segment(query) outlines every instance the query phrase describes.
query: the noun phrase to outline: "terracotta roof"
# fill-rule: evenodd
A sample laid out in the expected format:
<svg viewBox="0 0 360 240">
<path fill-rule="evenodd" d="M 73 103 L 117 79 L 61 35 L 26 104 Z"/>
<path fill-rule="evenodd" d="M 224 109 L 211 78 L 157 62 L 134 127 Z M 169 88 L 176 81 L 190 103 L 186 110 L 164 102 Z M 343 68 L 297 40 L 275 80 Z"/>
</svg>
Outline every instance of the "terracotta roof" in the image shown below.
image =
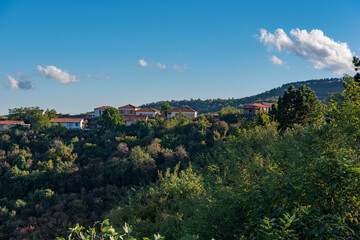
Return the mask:
<svg viewBox="0 0 360 240">
<path fill-rule="evenodd" d="M 0 119 L 8 119 L 8 117 L 4 116 L 0 116 Z"/>
<path fill-rule="evenodd" d="M 261 104 L 265 105 L 266 107 L 271 108 L 274 104 L 275 103 L 270 103 L 262 102 Z"/>
<path fill-rule="evenodd" d="M 143 108 L 137 111 L 138 112 L 161 112 L 158 110 L 153 108 L 147 107 L 148 108 Z"/>
<path fill-rule="evenodd" d="M 118 107 L 118 109 L 141 109 L 139 107 L 129 104 L 121 107 Z"/>
<path fill-rule="evenodd" d="M 85 119 L 82 118 L 54 118 L 50 120 L 50 123 L 79 123 L 83 120 Z"/>
<path fill-rule="evenodd" d="M 102 106 L 94 109 L 105 109 L 112 108 L 114 107 L 108 106 Z"/>
<path fill-rule="evenodd" d="M 174 108 L 167 112 L 170 112 L 168 113 L 177 112 L 198 112 L 188 107 L 177 107 L 175 108 Z"/>
<path fill-rule="evenodd" d="M 270 108 L 260 103 L 253 103 L 251 104 L 246 104 L 245 103 L 244 108 L 248 107 L 252 107 L 265 108 Z"/>
<path fill-rule="evenodd" d="M 120 117 L 124 119 L 126 122 L 131 121 L 131 122 L 135 121 L 146 120 L 148 119 L 148 116 L 146 115 L 120 115 Z"/>
<path fill-rule="evenodd" d="M 18 120 L 2 120 L 4 121 L 0 121 L 0 125 L 25 125 L 24 121 Z"/>
</svg>

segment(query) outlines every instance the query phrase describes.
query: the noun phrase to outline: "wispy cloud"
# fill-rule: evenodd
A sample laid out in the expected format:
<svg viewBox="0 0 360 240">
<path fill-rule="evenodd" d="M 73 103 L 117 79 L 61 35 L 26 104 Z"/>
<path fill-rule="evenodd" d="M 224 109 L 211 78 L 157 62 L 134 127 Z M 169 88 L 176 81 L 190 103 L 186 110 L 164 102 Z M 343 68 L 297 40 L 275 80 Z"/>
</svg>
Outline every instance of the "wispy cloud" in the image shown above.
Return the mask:
<svg viewBox="0 0 360 240">
<path fill-rule="evenodd" d="M 287 63 L 285 62 L 279 58 L 275 55 L 272 55 L 270 58 L 270 60 L 273 64 L 278 65 L 284 65 Z"/>
<path fill-rule="evenodd" d="M 37 67 L 37 71 L 38 71 L 40 75 L 51 80 L 62 83 L 63 84 L 67 84 L 75 82 L 80 82 L 80 81 L 75 75 L 71 75 L 68 73 L 54 66 L 46 66 L 45 68 L 39 65 Z"/>
<path fill-rule="evenodd" d="M 186 62 L 185 64 L 184 62 L 183 66 L 177 65 L 179 64 L 174 64 L 173 69 L 174 67 L 174 70 L 180 73 L 182 73 L 186 70 L 187 66 Z"/>
<path fill-rule="evenodd" d="M 111 76 L 108 75 L 103 72 L 100 72 L 102 73 L 96 75 L 90 74 L 89 73 L 85 76 L 88 78 L 101 80 L 104 79 L 111 79 Z"/>
<path fill-rule="evenodd" d="M 148 65 L 150 64 L 143 59 L 140 59 L 137 63 L 139 66 L 144 67 L 151 67 L 151 65 Z"/>
<path fill-rule="evenodd" d="M 32 83 L 27 76 L 11 77 L 13 76 L 7 75 L 8 76 L 4 79 L 2 79 L 8 83 L 8 88 L 11 89 L 18 89 L 27 90 L 32 89 L 35 87 Z"/>
<path fill-rule="evenodd" d="M 260 39 L 261 43 L 272 48 L 276 48 L 279 52 L 286 51 L 291 52 L 313 64 L 314 68 L 328 70 L 334 72 L 335 74 L 352 73 L 354 72 L 352 61 L 353 54 L 348 46 L 348 44 L 343 42 L 337 42 L 327 36 L 325 36 L 322 30 L 316 29 L 310 31 L 297 29 L 292 29 L 290 32 L 290 37 L 283 29 L 279 28 L 273 34 L 264 29 L 260 29 L 261 34 Z"/>
<path fill-rule="evenodd" d="M 158 62 L 156 64 L 157 67 L 163 70 L 166 70 L 167 68 L 168 67 L 164 64 L 162 64 Z"/>
</svg>

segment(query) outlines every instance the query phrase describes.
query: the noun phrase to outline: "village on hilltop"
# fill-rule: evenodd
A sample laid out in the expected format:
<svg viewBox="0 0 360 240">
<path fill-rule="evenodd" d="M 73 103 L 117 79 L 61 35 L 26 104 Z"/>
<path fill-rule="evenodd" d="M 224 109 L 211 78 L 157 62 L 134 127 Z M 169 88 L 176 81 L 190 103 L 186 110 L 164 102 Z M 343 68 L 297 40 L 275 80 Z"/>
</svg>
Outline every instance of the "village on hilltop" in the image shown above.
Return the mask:
<svg viewBox="0 0 360 240">
<path fill-rule="evenodd" d="M 116 108 L 118 109 L 119 115 L 128 126 L 137 121 L 145 121 L 159 117 L 164 118 L 172 118 L 179 114 L 182 114 L 187 117 L 192 118 L 198 118 L 198 113 L 197 111 L 186 106 L 172 108 L 165 113 L 161 113 L 159 110 L 149 107 L 141 108 L 130 104 Z M 102 116 L 106 109 L 115 108 L 111 106 L 103 106 L 94 108 L 93 114 L 72 115 L 66 114 L 58 114 L 58 118 L 50 118 L 50 126 L 56 126 L 58 125 L 63 126 L 68 129 L 81 130 L 94 128 L 93 129 L 100 127 L 96 124 L 96 119 Z M 242 109 L 242 114 L 248 116 L 253 117 L 261 111 L 268 113 L 274 103 L 252 103 L 250 104 L 245 104 Z M 30 124 L 26 123 L 22 120 L 9 120 L 7 116 L 0 116 L 0 131 L 9 129 L 15 126 L 21 126 L 27 128 L 31 128 Z M 214 117 L 219 117 L 220 113 L 216 112 L 211 114 Z M 37 110 L 44 114 L 45 114 L 45 110 Z"/>
</svg>

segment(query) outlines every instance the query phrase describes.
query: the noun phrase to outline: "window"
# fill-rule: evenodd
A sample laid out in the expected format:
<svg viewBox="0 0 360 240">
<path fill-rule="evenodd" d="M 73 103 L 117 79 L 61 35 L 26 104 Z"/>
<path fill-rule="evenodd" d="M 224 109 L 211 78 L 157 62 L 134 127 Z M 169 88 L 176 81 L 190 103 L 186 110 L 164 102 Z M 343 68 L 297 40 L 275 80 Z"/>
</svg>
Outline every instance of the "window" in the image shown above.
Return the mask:
<svg viewBox="0 0 360 240">
<path fill-rule="evenodd" d="M 75 126 L 78 127 L 79 125 L 79 123 L 75 123 Z"/>
</svg>

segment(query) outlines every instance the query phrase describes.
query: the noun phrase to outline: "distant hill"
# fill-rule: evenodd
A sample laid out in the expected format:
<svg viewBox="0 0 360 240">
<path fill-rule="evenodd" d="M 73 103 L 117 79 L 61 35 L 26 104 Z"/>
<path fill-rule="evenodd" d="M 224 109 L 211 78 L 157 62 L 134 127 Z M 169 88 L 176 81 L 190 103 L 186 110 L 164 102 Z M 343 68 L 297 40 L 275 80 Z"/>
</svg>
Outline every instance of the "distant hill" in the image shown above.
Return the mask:
<svg viewBox="0 0 360 240">
<path fill-rule="evenodd" d="M 237 99 L 233 98 L 229 99 L 211 99 L 205 100 L 197 99 L 174 101 L 176 100 L 168 101 L 171 106 L 174 107 L 187 106 L 196 110 L 200 113 L 211 113 L 219 111 L 223 108 L 228 106 L 238 108 L 242 107 L 245 104 L 257 102 L 277 102 L 278 97 L 282 95 L 287 88 L 291 85 L 293 85 L 297 88 L 303 85 L 307 86 L 314 90 L 319 100 L 323 100 L 328 98 L 330 94 L 335 93 L 339 93 L 343 91 L 342 78 L 329 78 L 327 79 L 321 79 L 315 80 L 301 81 L 289 83 L 262 93 L 252 96 Z M 141 107 L 152 107 L 158 109 L 167 101 L 160 101 L 142 105 Z"/>
</svg>

